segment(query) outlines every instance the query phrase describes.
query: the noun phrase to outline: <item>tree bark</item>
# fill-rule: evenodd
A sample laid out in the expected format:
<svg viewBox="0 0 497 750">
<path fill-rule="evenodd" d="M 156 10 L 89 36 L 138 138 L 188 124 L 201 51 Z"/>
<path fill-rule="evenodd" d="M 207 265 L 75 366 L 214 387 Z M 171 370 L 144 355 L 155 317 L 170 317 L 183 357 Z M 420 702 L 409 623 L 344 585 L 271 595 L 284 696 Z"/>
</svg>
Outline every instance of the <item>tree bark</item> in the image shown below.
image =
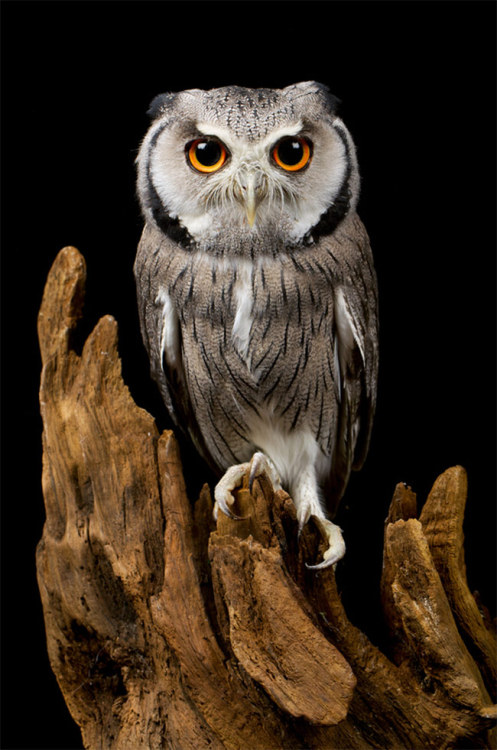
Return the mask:
<svg viewBox="0 0 497 750">
<path fill-rule="evenodd" d="M 336 588 L 333 570 L 309 571 L 323 545 L 318 522 L 311 520 L 299 537 L 293 502 L 284 491 L 275 492 L 266 477 L 256 481 L 251 494 L 246 480 L 237 493 L 236 510 L 242 521 L 221 516 L 214 525 L 209 487 L 205 486 L 193 508 L 187 496 L 177 444 L 171 431 L 159 434 L 152 416 L 135 404 L 121 376 L 116 323 L 110 316 L 101 318 L 78 355 L 72 339 L 83 306 L 85 261 L 74 247 L 61 250 L 49 275 L 39 316 L 39 335 L 43 365 L 40 394 L 43 423 L 43 488 L 47 518 L 37 553 L 37 567 L 51 664 L 70 712 L 81 729 L 84 746 L 92 750 L 156 748 L 413 748 L 493 747 L 496 640 L 487 620 L 468 588 L 465 575 L 462 528 L 467 478 L 462 467 L 452 467 L 436 481 L 418 520 L 414 493 L 402 484 L 396 488 L 385 527 L 382 602 L 390 637 L 389 654 L 382 653 L 348 620 Z"/>
</svg>

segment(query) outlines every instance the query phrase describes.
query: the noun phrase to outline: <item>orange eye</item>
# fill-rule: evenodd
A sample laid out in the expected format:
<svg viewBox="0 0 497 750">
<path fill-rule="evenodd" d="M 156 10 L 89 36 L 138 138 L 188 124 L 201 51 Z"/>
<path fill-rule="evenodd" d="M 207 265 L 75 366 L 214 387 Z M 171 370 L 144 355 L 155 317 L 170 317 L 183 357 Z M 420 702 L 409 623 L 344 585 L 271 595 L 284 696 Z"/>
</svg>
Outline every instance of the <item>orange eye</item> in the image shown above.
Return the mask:
<svg viewBox="0 0 497 750">
<path fill-rule="evenodd" d="M 227 151 L 224 145 L 218 140 L 211 138 L 197 139 L 186 145 L 186 151 L 188 160 L 192 167 L 196 170 L 203 173 L 211 173 L 220 169 L 225 163 L 227 156 Z"/>
<path fill-rule="evenodd" d="M 303 137 L 290 136 L 292 137 L 286 137 L 280 140 L 273 149 L 272 156 L 277 165 L 286 171 L 298 171 L 304 168 L 310 161 L 312 154 L 312 143 Z"/>
</svg>

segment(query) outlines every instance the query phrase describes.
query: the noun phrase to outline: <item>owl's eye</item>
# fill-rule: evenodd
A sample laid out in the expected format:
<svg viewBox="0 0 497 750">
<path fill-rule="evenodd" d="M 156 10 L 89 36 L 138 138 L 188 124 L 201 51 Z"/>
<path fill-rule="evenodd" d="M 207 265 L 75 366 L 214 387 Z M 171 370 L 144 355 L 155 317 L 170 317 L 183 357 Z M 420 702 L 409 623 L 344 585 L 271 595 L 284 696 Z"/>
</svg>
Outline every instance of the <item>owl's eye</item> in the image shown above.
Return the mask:
<svg viewBox="0 0 497 750">
<path fill-rule="evenodd" d="M 210 138 L 205 138 L 201 139 L 197 139 L 187 144 L 186 149 L 187 158 L 192 167 L 196 170 L 203 173 L 211 173 L 220 169 L 225 163 L 227 156 L 227 151 L 224 145 L 220 141 Z"/>
<path fill-rule="evenodd" d="M 293 136 L 281 139 L 275 146 L 272 151 L 272 156 L 277 165 L 286 171 L 298 171 L 304 168 L 310 161 L 312 154 L 312 145 L 310 141 L 305 138 Z"/>
</svg>

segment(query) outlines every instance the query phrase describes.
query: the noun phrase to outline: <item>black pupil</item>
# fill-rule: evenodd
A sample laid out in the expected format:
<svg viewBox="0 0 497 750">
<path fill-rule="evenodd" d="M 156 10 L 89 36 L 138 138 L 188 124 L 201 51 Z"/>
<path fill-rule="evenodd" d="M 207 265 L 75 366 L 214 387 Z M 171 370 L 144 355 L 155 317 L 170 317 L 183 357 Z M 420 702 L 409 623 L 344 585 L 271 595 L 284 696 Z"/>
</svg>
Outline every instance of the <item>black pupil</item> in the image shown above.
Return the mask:
<svg viewBox="0 0 497 750">
<path fill-rule="evenodd" d="M 221 147 L 219 143 L 215 141 L 204 141 L 197 144 L 196 149 L 196 157 L 201 164 L 207 167 L 212 166 L 220 160 L 222 153 Z"/>
<path fill-rule="evenodd" d="M 285 164 L 292 166 L 300 162 L 303 156 L 303 147 L 301 141 L 289 138 L 281 142 L 278 147 L 278 154 L 281 161 Z"/>
</svg>

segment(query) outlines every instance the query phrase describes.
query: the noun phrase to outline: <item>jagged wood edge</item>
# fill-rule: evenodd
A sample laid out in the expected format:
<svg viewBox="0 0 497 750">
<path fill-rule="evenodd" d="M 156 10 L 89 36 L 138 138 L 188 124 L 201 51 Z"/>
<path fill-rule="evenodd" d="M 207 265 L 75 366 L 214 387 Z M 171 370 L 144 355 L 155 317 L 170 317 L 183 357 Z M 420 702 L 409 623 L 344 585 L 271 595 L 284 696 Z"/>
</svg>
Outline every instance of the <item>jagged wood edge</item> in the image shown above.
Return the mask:
<svg viewBox="0 0 497 750">
<path fill-rule="evenodd" d="M 382 743 L 392 738 L 393 743 L 402 737 L 402 730 L 411 746 L 435 746 L 437 739 L 437 727 L 433 726 L 433 722 L 444 727 L 445 740 L 449 735 L 446 721 L 444 726 L 440 713 L 447 709 L 446 702 L 438 706 L 427 692 L 425 683 L 423 686 L 422 698 L 427 701 L 433 715 L 432 725 L 429 721 L 424 727 L 425 734 L 427 729 L 429 736 L 422 739 L 408 730 L 408 723 L 403 730 L 398 729 L 398 720 L 395 722 L 395 714 L 406 721 L 407 718 L 405 701 L 399 703 L 397 692 L 400 684 L 405 693 L 405 676 L 413 678 L 408 665 L 395 667 L 371 645 L 365 636 L 351 626 L 345 615 L 334 587 L 334 579 L 330 570 L 313 576 L 310 582 L 302 565 L 304 556 L 302 547 L 316 545 L 316 535 L 307 530 L 303 536 L 302 545 L 296 550 L 296 534 L 291 532 L 296 519 L 292 518 L 291 503 L 284 497 L 265 496 L 267 489 L 264 484 L 258 486 L 267 509 L 264 511 L 266 520 L 262 525 L 257 520 L 249 521 L 255 535 L 252 549 L 257 550 L 258 557 L 261 558 L 268 555 L 262 550 L 268 549 L 274 552 L 278 544 L 288 569 L 300 585 L 303 585 L 306 597 L 296 597 L 299 605 L 312 622 L 318 611 L 323 632 L 349 661 L 359 679 L 347 720 L 342 721 L 335 727 L 313 726 L 310 724 L 303 726 L 301 722 L 285 728 L 288 746 L 298 746 L 298 738 L 304 738 L 309 746 L 334 747 L 334 746 L 368 747 L 378 742 L 377 734 L 379 730 L 371 726 L 371 710 L 378 716 L 378 708 L 386 713 L 382 714 L 387 721 L 393 721 L 388 727 L 381 728 Z M 114 321 L 108 317 L 100 322 L 86 343 L 81 361 L 70 348 L 71 334 L 81 308 L 81 288 L 84 286 L 84 261 L 74 249 L 65 249 L 55 263 L 52 276 L 52 294 L 54 288 L 59 291 L 55 295 L 63 304 L 55 307 L 48 315 L 45 300 L 40 313 L 41 349 L 44 357 L 44 372 L 42 382 L 42 411 L 49 403 L 48 382 L 60 383 L 64 376 L 72 387 L 77 386 L 78 368 L 83 363 L 86 368 L 93 369 L 93 397 L 102 396 L 101 384 L 115 385 L 116 369 L 118 366 L 118 381 L 120 377 L 120 364 L 117 356 L 117 333 Z M 72 512 L 71 527 L 77 551 L 77 544 L 88 530 L 85 526 L 85 499 L 84 488 L 88 490 L 88 482 L 92 478 L 78 472 L 69 478 L 74 482 L 75 498 L 57 498 L 54 491 L 57 483 L 49 473 L 51 467 L 50 446 L 45 433 L 45 465 L 44 467 L 45 498 L 47 503 L 47 522 L 38 555 L 38 570 L 48 629 L 52 628 L 57 631 L 57 618 L 60 618 L 63 608 L 53 607 L 54 600 L 50 600 L 46 585 L 51 576 L 56 578 L 54 555 L 47 555 L 47 545 L 52 543 L 57 547 L 67 533 L 67 529 L 50 522 L 58 514 L 60 516 L 66 514 L 65 525 L 67 527 L 67 518 Z M 194 679 L 182 676 L 179 678 L 181 647 L 177 645 L 171 650 L 177 655 L 175 663 L 172 666 L 170 650 L 162 648 L 165 660 L 169 663 L 169 676 L 176 687 L 176 697 L 169 707 L 168 729 L 181 738 L 181 733 L 187 733 L 190 740 L 197 742 L 203 737 L 216 746 L 220 742 L 220 746 L 231 746 L 229 737 L 226 737 L 226 717 L 217 719 L 215 707 L 211 716 L 205 707 L 200 718 L 196 711 L 192 695 L 194 695 L 194 690 L 189 683 Z M 170 513 L 169 531 L 172 534 L 175 519 L 181 518 L 183 513 L 182 523 L 175 529 L 180 540 L 183 539 L 182 545 L 179 546 L 183 553 L 180 557 L 186 557 L 187 576 L 186 574 L 187 590 L 189 590 L 192 580 L 194 589 L 198 585 L 197 569 L 192 561 L 202 558 L 202 550 L 196 549 L 191 529 L 196 527 L 192 524 L 184 489 L 175 493 L 173 499 L 179 497 L 182 511 Z M 84 701 L 90 700 L 87 684 L 76 684 L 79 677 L 57 674 L 60 682 L 68 681 L 71 689 L 66 683 L 62 689 L 73 713 L 83 726 L 88 747 L 97 747 L 98 735 L 102 727 L 88 727 L 102 721 L 102 704 L 95 711 L 95 705 L 88 721 L 82 720 L 80 698 L 84 697 Z M 468 699 L 463 689 L 463 702 L 467 702 L 461 714 L 461 704 L 454 709 L 459 712 L 455 727 L 452 728 L 455 737 L 475 736 L 487 726 L 484 716 L 490 716 L 491 712 L 473 695 Z M 122 735 L 122 722 L 132 717 L 139 704 L 137 702 L 136 687 L 134 693 L 130 679 L 127 685 L 127 698 L 124 700 L 123 694 L 114 699 L 110 705 L 112 720 L 110 729 L 117 735 L 118 741 L 128 741 L 131 735 L 129 733 L 125 739 Z M 166 622 L 172 618 L 171 611 L 177 605 L 177 600 L 170 601 L 169 616 L 167 609 L 157 610 L 155 603 L 160 600 L 154 593 L 151 609 L 153 612 L 152 627 L 162 629 L 163 636 L 166 634 L 166 642 L 175 642 L 177 623 Z M 123 387 L 129 399 L 128 405 L 139 412 L 141 421 L 144 419 L 148 437 L 158 452 L 166 450 L 165 445 L 171 446 L 172 435 L 164 436 L 159 441 L 152 418 L 133 404 L 124 385 Z M 75 645 L 62 639 L 55 644 L 48 639 L 54 671 L 62 668 L 60 654 L 66 649 L 66 656 Z M 242 691 L 248 689 L 246 671 L 235 661 L 228 661 L 230 671 L 229 686 L 233 684 L 233 675 L 241 680 Z M 168 476 L 167 467 L 176 466 L 173 473 L 182 473 L 178 457 L 172 463 L 162 455 L 159 474 L 163 478 Z M 158 519 L 162 527 L 169 508 L 165 498 L 168 488 L 164 485 L 164 478 L 160 490 L 160 500 L 158 504 L 163 515 Z M 120 658 L 133 662 L 125 646 L 114 647 L 113 654 L 107 655 L 118 665 Z M 124 565 L 118 554 L 110 558 L 111 567 L 105 571 L 109 575 L 124 572 L 118 567 Z M 140 557 L 132 572 L 135 578 L 127 583 L 134 591 L 137 584 L 144 584 L 140 576 L 139 566 L 144 562 Z M 164 726 L 161 731 L 160 707 L 153 707 L 158 716 L 154 738 L 164 739 Z M 184 718 L 185 705 L 188 705 L 189 717 L 196 716 L 197 724 L 190 722 L 188 732 L 180 717 Z M 115 513 L 111 519 L 105 517 L 105 508 L 98 509 L 103 513 L 103 520 L 111 531 L 116 519 Z M 244 732 L 236 722 L 228 727 L 228 732 L 235 732 L 237 739 Z M 121 626 L 121 632 L 117 632 L 117 639 L 131 640 L 130 632 Z M 156 580 L 148 582 L 154 591 L 160 591 L 160 575 L 156 576 Z M 148 552 L 157 557 L 160 541 L 155 540 Z M 261 701 L 261 689 L 250 687 L 252 700 L 254 697 Z M 129 665 L 121 669 L 121 680 L 134 671 Z M 171 585 L 182 579 L 177 570 L 168 579 Z M 281 733 L 281 711 L 275 710 L 275 720 Z M 276 736 L 275 724 L 270 732 L 273 742 L 268 742 L 267 746 L 272 746 Z M 374 695 L 374 691 L 379 689 L 379 699 L 371 700 L 364 697 Z M 67 414 L 61 414 L 65 430 L 71 419 L 67 419 Z M 419 698 L 419 684 L 409 697 Z M 143 644 L 135 644 L 135 651 L 141 654 Z M 145 535 L 152 532 L 150 522 L 144 531 Z M 196 603 L 202 605 L 202 597 L 196 594 Z M 176 706 L 176 725 L 170 717 L 175 715 L 173 706 Z M 304 600 L 307 597 L 315 607 L 309 607 Z M 134 741 L 144 737 L 135 731 Z M 239 538 L 240 526 L 232 538 Z M 141 681 L 148 679 L 142 669 Z M 197 698 L 201 698 L 202 688 L 198 688 Z M 153 460 L 159 467 L 158 453 Z M 86 409 L 92 411 L 92 404 L 86 404 Z M 454 691 L 450 694 L 451 702 L 454 703 Z M 75 567 L 82 560 L 72 560 Z M 205 565 L 202 573 L 205 586 Z M 223 717 L 223 706 L 220 706 L 220 716 Z M 70 430 L 64 437 L 71 439 Z M 98 653 L 90 656 L 97 661 Z M 191 611 L 189 606 L 185 610 L 187 615 Z M 62 404 L 62 413 L 68 404 Z M 394 707 L 393 715 L 388 706 Z M 48 423 L 44 414 L 45 427 Z M 193 667 L 191 671 L 195 676 L 196 672 Z M 391 686 L 385 684 L 385 677 Z M 198 731 L 191 730 L 194 725 Z M 64 499 L 67 504 L 63 509 Z M 111 638 L 116 638 L 116 631 Z M 412 702 L 407 708 L 412 709 Z M 124 687 L 118 685 L 119 691 Z M 155 508 L 155 502 L 150 507 Z M 402 617 L 397 622 L 403 622 Z M 60 410 L 61 404 L 56 405 Z M 469 694 L 474 687 L 472 684 Z M 213 705 L 217 706 L 214 698 Z M 204 493 L 204 505 L 205 505 L 205 493 Z"/>
</svg>

